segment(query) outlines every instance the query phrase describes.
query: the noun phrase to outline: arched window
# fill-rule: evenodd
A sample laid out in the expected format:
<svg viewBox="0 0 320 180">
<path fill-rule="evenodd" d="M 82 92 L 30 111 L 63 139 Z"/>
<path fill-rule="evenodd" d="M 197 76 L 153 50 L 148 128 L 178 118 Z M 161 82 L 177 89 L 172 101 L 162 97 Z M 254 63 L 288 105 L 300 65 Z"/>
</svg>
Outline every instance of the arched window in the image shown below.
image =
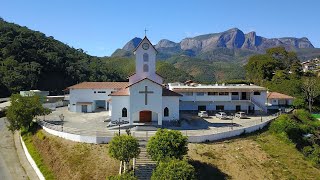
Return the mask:
<svg viewBox="0 0 320 180">
<path fill-rule="evenodd" d="M 143 56 L 143 60 L 144 62 L 148 62 L 149 58 L 149 55 L 146 53 L 144 53 Z"/>
<path fill-rule="evenodd" d="M 166 106 L 164 109 L 164 116 L 167 117 L 169 116 L 169 110 Z"/>
<path fill-rule="evenodd" d="M 148 72 L 149 68 L 148 69 L 148 64 L 144 64 L 143 67 L 143 72 Z"/>
<path fill-rule="evenodd" d="M 124 108 L 122 110 L 122 117 L 127 117 L 127 110 L 128 109 Z"/>
</svg>

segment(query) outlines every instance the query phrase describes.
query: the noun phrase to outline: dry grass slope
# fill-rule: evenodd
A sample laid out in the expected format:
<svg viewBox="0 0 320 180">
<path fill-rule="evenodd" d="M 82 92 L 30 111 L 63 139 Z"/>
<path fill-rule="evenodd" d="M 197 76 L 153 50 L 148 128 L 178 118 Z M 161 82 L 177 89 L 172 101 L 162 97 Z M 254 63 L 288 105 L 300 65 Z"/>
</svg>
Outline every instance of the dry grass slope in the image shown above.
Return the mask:
<svg viewBox="0 0 320 180">
<path fill-rule="evenodd" d="M 99 145 L 80 143 L 70 141 L 57 137 L 47 134 L 43 130 L 39 130 L 36 134 L 32 136 L 32 140 L 34 145 L 39 153 L 40 153 L 45 165 L 52 171 L 56 179 L 63 180 L 74 180 L 99 179 L 104 179 L 108 176 L 117 174 L 119 162 L 115 160 L 108 156 L 108 145 Z"/>
<path fill-rule="evenodd" d="M 312 166 L 310 162 L 306 161 L 301 153 L 296 150 L 293 144 L 280 141 L 276 136 L 269 133 L 269 132 L 265 132 L 259 135 L 255 135 L 244 138 L 235 139 L 216 143 L 202 144 L 189 144 L 189 157 L 195 161 L 199 175 L 199 179 L 277 179 L 320 179 L 320 170 Z"/>
</svg>

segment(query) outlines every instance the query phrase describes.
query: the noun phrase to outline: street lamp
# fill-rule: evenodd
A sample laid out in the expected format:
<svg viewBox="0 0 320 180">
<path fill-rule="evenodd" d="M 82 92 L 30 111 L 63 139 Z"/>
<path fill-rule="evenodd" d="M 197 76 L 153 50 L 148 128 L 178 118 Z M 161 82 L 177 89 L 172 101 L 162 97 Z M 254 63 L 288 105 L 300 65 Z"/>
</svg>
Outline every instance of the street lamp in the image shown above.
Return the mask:
<svg viewBox="0 0 320 180">
<path fill-rule="evenodd" d="M 62 132 L 63 132 L 64 119 L 64 115 L 62 113 L 60 116 L 59 114 L 60 121 L 61 119 Z"/>
<path fill-rule="evenodd" d="M 120 117 L 118 121 L 119 131 L 119 137 L 120 135 L 120 123 L 121 119 Z"/>
</svg>

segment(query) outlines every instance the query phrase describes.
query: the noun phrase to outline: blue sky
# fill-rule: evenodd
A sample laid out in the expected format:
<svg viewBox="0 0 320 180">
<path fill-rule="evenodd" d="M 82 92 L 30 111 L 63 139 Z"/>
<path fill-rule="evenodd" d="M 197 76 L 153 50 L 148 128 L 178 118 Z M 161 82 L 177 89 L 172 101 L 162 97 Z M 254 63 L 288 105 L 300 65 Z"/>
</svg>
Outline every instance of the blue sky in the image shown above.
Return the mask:
<svg viewBox="0 0 320 180">
<path fill-rule="evenodd" d="M 150 40 L 155 43 L 162 39 L 169 39 L 178 42 L 184 38 L 195 36 L 201 34 L 225 31 L 231 28 L 236 27 L 245 32 L 256 31 L 258 35 L 266 37 L 308 37 L 315 47 L 320 47 L 320 1 L 316 0 L 199 0 L 159 0 L 155 1 L 149 0 L 90 0 L 54 0 L 50 1 L 40 0 L 24 1 L 26 0 L 0 0 L 0 16 L 7 21 L 16 23 L 44 33 L 48 36 L 52 36 L 56 39 L 76 48 L 81 48 L 89 54 L 99 56 L 107 56 L 112 54 L 117 48 L 121 48 L 128 41 L 134 37 L 144 37 L 144 27 L 149 30 L 147 34 Z"/>
</svg>

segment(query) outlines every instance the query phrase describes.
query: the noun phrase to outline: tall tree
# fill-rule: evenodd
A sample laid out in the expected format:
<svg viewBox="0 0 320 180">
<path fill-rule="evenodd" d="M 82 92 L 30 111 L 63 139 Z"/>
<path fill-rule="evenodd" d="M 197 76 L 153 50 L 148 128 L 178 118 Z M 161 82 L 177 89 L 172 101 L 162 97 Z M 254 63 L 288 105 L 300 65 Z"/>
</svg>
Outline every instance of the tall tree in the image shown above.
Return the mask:
<svg viewBox="0 0 320 180">
<path fill-rule="evenodd" d="M 124 172 L 126 172 L 127 168 L 128 165 L 131 159 L 138 157 L 139 153 L 140 155 L 140 150 L 138 140 L 135 138 L 129 135 L 119 135 L 121 136 L 116 136 L 110 141 L 109 148 L 109 152 L 108 152 L 110 156 L 120 161 L 124 162 Z"/>
<path fill-rule="evenodd" d="M 24 130 L 29 131 L 31 125 L 33 120 L 36 116 L 49 114 L 51 111 L 48 109 L 43 107 L 39 96 L 29 96 L 25 97 L 18 94 L 13 94 L 10 98 L 11 105 L 7 108 L 6 116 L 9 122 L 9 126 L 8 127 L 11 131 L 20 130 L 20 129 Z"/>
<path fill-rule="evenodd" d="M 320 94 L 320 82 L 318 78 L 314 77 L 307 77 L 303 79 L 302 88 L 303 91 L 306 99 L 307 99 L 308 103 L 308 107 L 310 112 L 312 111 L 312 106 L 315 98 L 319 96 Z"/>
</svg>

